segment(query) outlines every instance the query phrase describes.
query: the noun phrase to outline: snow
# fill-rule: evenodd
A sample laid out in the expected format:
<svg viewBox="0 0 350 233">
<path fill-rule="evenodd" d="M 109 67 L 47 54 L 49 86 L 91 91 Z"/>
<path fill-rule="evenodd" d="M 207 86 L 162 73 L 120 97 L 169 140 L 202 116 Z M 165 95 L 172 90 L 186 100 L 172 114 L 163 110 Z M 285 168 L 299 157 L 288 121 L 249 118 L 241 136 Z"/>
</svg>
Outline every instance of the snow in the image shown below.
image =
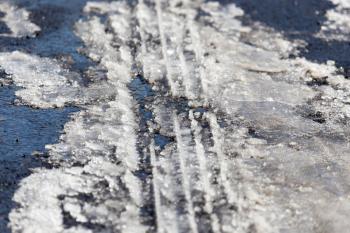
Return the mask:
<svg viewBox="0 0 350 233">
<path fill-rule="evenodd" d="M 72 79 L 79 74 L 70 73 L 64 70 L 54 61 L 47 58 L 42 58 L 35 56 L 26 54 L 22 52 L 15 51 L 11 53 L 0 53 L 0 66 L 4 69 L 6 73 L 10 75 L 15 84 L 23 89 L 17 91 L 16 95 L 22 99 L 28 104 L 40 107 L 52 107 L 54 106 L 61 107 L 68 102 L 72 102 L 79 91 L 78 89 L 79 85 L 73 83 L 69 83 L 68 77 L 71 76 Z"/>
<path fill-rule="evenodd" d="M 4 33 L 0 35 L 2 36 L 17 37 L 33 37 L 37 34 L 36 33 L 40 31 L 40 27 L 29 21 L 29 14 L 30 14 L 27 10 L 20 8 L 17 7 L 9 2 L 5 1 L 5 2 L 0 3 L 0 10 L 6 13 L 4 17 L 0 18 L 1 21 L 5 22 L 11 31 L 11 33 Z"/>
<path fill-rule="evenodd" d="M 66 105 L 77 105 L 84 104 L 102 99 L 106 99 L 114 93 L 105 82 L 84 87 L 81 75 L 63 68 L 56 60 L 47 58 L 42 58 L 34 55 L 30 55 L 19 51 L 15 51 L 10 53 L 0 53 L 0 66 L 9 76 L 16 85 L 22 88 L 16 91 L 16 96 L 20 98 L 23 103 L 35 107 L 45 108 L 62 107 Z"/>
<path fill-rule="evenodd" d="M 112 37 L 99 34 L 90 35 L 86 33 L 99 31 L 105 33 L 104 26 L 95 19 L 90 22 L 79 22 L 79 33 L 89 46 L 94 47 L 109 48 L 103 53 L 91 51 L 89 55 L 93 59 L 101 61 L 101 65 L 109 70 L 107 75 L 108 83 L 100 86 L 100 93 L 112 93 L 113 99 L 97 101 L 91 105 L 85 106 L 83 110 L 72 117 L 72 121 L 66 124 L 60 143 L 47 147 L 52 162 L 60 164 L 62 168 L 50 170 L 37 170 L 21 186 L 13 199 L 23 207 L 13 211 L 10 216 L 13 230 L 24 232 L 48 232 L 67 232 L 76 231 L 72 228 L 68 229 L 63 227 L 63 211 L 67 212 L 79 223 L 90 221 L 100 224 L 110 223 L 107 227 L 110 231 L 135 232 L 143 232 L 144 227 L 138 224 L 138 209 L 141 203 L 140 183 L 133 173 L 138 169 L 135 132 L 136 126 L 132 110 L 133 101 L 125 84 L 129 80 L 130 56 L 127 48 L 117 50 L 110 46 Z M 38 92 L 38 97 L 43 96 L 46 90 L 51 87 L 50 92 L 57 92 L 57 96 L 64 99 L 53 98 L 40 100 L 27 97 L 28 102 L 44 107 L 50 107 L 54 104 L 61 106 L 67 102 L 80 103 L 85 100 L 77 91 L 85 91 L 84 87 L 67 81 L 70 73 L 61 69 L 55 62 L 48 60 L 15 53 L 8 60 L 3 59 L 1 66 L 5 67 L 6 72 L 13 73 L 13 78 L 17 85 L 23 86 L 27 92 Z M 99 201 L 94 204 L 85 203 L 82 207 L 79 200 L 79 193 L 95 196 Z M 99 194 L 102 190 L 93 189 L 102 183 L 107 183 L 106 192 Z M 53 211 L 52 216 L 43 214 L 49 205 Z M 79 227 L 80 232 L 91 232 L 86 227 Z M 14 68 L 20 61 L 23 69 L 19 70 Z M 36 197 L 27 196 L 26 193 L 39 193 Z M 84 168 L 75 168 L 74 164 L 82 164 Z M 119 67 L 115 64 L 115 59 L 119 60 Z M 29 223 L 34 221 L 35 225 L 28 227 Z M 59 200 L 58 196 L 64 196 L 63 200 Z M 42 83 L 47 86 L 41 87 Z M 45 194 L 45 198 L 40 197 Z"/>
<path fill-rule="evenodd" d="M 349 158 L 349 131 L 345 119 L 350 115 L 349 104 L 350 83 L 340 73 L 333 60 L 321 65 L 302 57 L 292 58 L 306 42 L 286 40 L 283 35 L 259 24 L 242 26 L 241 18 L 246 13 L 234 4 L 221 5 L 217 2 L 185 1 L 169 1 L 161 0 L 147 1 L 139 0 L 135 5 L 122 2 L 91 1 L 83 8 L 84 16 L 76 24 L 74 29 L 85 45 L 79 50 L 93 61 L 92 68 L 105 71 L 106 80 L 97 79 L 86 85 L 81 74 L 67 69 L 57 60 L 17 51 L 0 54 L 0 65 L 20 89 L 15 93 L 24 104 L 42 108 L 62 107 L 72 105 L 80 108 L 66 125 L 58 143 L 46 146 L 49 157 L 47 161 L 55 167 L 35 169 L 30 176 L 22 180 L 13 200 L 19 204 L 10 214 L 10 226 L 14 232 L 172 232 L 281 232 L 347 232 L 347 224 L 343 223 L 350 210 L 348 206 Z M 139 75 L 153 93 L 136 99 L 129 85 Z M 157 141 L 157 135 L 167 139 L 163 146 Z M 325 79 L 329 85 L 312 85 Z M 145 117 L 143 112 L 148 112 L 150 116 Z M 203 13 L 197 15 L 197 8 Z"/>
<path fill-rule="evenodd" d="M 347 41 L 349 37 L 350 33 L 350 18 L 347 12 L 350 8 L 350 2 L 347 0 L 331 0 L 332 3 L 336 5 L 336 7 L 329 10 L 328 10 L 326 14 L 327 20 L 322 26 L 320 31 L 317 35 L 318 37 L 323 38 L 327 40 L 344 41 Z"/>
</svg>

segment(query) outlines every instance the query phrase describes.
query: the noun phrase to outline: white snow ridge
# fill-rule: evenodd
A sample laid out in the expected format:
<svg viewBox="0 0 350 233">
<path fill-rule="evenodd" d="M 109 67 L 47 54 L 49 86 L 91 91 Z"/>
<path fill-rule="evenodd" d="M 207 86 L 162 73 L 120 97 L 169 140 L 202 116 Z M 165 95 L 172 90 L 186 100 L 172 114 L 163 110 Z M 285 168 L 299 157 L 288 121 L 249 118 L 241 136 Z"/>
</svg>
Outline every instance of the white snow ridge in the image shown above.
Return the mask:
<svg viewBox="0 0 350 233">
<path fill-rule="evenodd" d="M 201 232 L 225 233 L 298 233 L 328 232 L 347 233 L 350 226 L 346 218 L 350 215 L 349 188 L 349 116 L 350 80 L 341 75 L 333 61 L 319 64 L 302 57 L 292 58 L 302 41 L 291 41 L 264 25 L 244 26 L 241 20 L 245 12 L 235 5 L 201 0 L 121 0 L 117 1 L 88 1 L 82 11 L 82 17 L 75 23 L 74 32 L 85 45 L 78 51 L 91 61 L 91 69 L 102 70 L 105 79 L 91 78 L 87 83 L 83 74 L 69 69 L 55 59 L 17 51 L 0 53 L 0 66 L 19 89 L 16 93 L 19 103 L 39 108 L 77 106 L 80 111 L 73 114 L 56 144 L 46 145 L 49 168 L 37 168 L 20 182 L 12 200 L 17 203 L 9 215 L 11 231 L 25 233 L 111 232 L 136 233 L 148 232 L 169 233 Z M 13 32 L 12 36 L 31 36 L 40 29 L 28 21 L 28 14 L 7 3 L 1 3 L 2 10 L 7 12 L 4 20 Z M 12 20 L 15 14 L 23 15 L 16 19 L 28 25 L 21 28 Z M 242 38 L 251 36 L 250 44 Z M 328 12 L 331 21 L 333 12 Z"/>
</svg>

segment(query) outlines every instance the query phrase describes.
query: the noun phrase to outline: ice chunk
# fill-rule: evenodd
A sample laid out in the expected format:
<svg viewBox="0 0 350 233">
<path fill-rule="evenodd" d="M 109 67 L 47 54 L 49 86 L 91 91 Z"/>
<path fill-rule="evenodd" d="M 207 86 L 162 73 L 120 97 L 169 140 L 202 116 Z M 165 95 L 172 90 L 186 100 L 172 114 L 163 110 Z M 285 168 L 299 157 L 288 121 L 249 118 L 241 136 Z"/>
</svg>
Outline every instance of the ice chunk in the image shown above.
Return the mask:
<svg viewBox="0 0 350 233">
<path fill-rule="evenodd" d="M 108 88 L 108 84 L 102 82 L 98 84 L 93 84 L 87 87 L 83 85 L 83 84 L 80 74 L 64 69 L 56 60 L 47 58 L 42 58 L 34 55 L 30 55 L 22 52 L 15 51 L 10 53 L 0 53 L 0 66 L 10 77 L 17 86 L 22 88 L 16 91 L 16 95 L 26 104 L 37 107 L 45 108 L 58 107 L 62 107 L 66 104 L 73 104 L 77 105 L 89 102 L 89 101 L 107 98 L 115 93 L 114 89 Z"/>
<path fill-rule="evenodd" d="M 40 32 L 40 27 L 33 23 L 29 21 L 29 14 L 30 14 L 27 10 L 23 9 L 11 4 L 10 2 L 4 2 L 0 3 L 0 11 L 5 12 L 5 16 L 2 18 L 0 18 L 1 21 L 4 21 L 11 31 L 11 33 L 5 34 L 0 34 L 1 36 L 18 37 L 34 37 L 36 32 Z"/>
</svg>

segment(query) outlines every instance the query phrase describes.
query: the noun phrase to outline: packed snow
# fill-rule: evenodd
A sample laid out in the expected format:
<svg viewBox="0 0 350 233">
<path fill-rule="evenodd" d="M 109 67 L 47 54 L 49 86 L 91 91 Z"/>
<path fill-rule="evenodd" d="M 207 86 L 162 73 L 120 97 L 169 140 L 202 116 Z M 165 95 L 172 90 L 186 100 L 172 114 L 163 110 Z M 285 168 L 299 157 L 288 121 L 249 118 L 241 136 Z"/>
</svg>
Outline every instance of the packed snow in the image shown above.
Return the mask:
<svg viewBox="0 0 350 233">
<path fill-rule="evenodd" d="M 40 32 L 40 27 L 33 23 L 29 20 L 29 15 L 30 13 L 26 10 L 18 7 L 10 3 L 12 1 L 4 1 L 0 3 L 0 11 L 5 13 L 3 14 L 5 14 L 0 20 L 1 21 L 5 22 L 6 24 L 9 28 L 11 32 L 10 33 L 6 33 L 0 34 L 1 36 L 18 37 L 31 37 L 35 36 L 35 33 Z"/>
<path fill-rule="evenodd" d="M 348 12 L 350 8 L 350 1 L 346 0 L 331 0 L 330 2 L 334 4 L 336 7 L 329 10 L 328 10 L 326 14 L 327 20 L 323 25 L 322 24 L 321 31 L 316 35 L 327 40 L 346 41 L 347 41 L 350 35 L 350 19 L 348 13 Z"/>
<path fill-rule="evenodd" d="M 166 0 L 142 0 L 130 2 L 122 1 L 87 1 L 81 16 L 72 29 L 85 45 L 78 51 L 90 60 L 89 70 L 100 70 L 99 74 L 92 73 L 87 83 L 83 73 L 64 66 L 64 61 L 20 51 L 0 52 L 0 66 L 17 87 L 18 104 L 42 108 L 73 106 L 80 108 L 65 125 L 58 143 L 46 146 L 48 168 L 37 168 L 21 182 L 13 197 L 16 204 L 9 216 L 9 227 L 14 232 L 58 232 L 156 232 L 160 233 L 203 232 L 262 232 L 266 233 L 329 232 L 346 233 L 350 227 L 346 219 L 350 212 L 349 197 L 350 187 L 349 154 L 350 84 L 333 61 L 320 64 L 297 55 L 308 43 L 301 40 L 289 40 L 283 34 L 259 22 L 250 25 L 241 21 L 246 13 L 235 4 L 222 4 L 216 1 Z M 349 8 L 347 1 L 333 1 L 337 7 L 326 13 L 328 20 L 317 35 L 321 38 L 329 28 L 347 32 L 350 28 L 342 16 L 343 8 Z M 24 17 L 17 19 L 30 25 L 25 33 L 16 27 L 11 20 L 3 20 L 8 24 L 15 36 L 33 35 L 38 29 L 28 19 L 28 13 L 22 13 Z M 4 3 L 2 10 L 11 15 L 17 8 Z"/>
</svg>

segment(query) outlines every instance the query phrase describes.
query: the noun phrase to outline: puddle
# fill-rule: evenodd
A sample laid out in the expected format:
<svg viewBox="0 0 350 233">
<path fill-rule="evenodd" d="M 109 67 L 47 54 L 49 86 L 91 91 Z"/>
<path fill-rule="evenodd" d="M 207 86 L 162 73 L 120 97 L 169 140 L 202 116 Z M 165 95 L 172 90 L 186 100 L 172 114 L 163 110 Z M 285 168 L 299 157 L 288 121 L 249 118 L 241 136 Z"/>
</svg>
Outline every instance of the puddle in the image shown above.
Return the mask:
<svg viewBox="0 0 350 233">
<path fill-rule="evenodd" d="M 78 108 L 36 109 L 26 106 L 22 106 L 14 105 L 16 87 L 12 85 L 8 86 L 0 87 L 0 199 L 0 233 L 9 233 L 10 231 L 7 226 L 8 222 L 8 215 L 10 211 L 16 204 L 11 201 L 14 193 L 22 179 L 30 175 L 32 168 L 37 168 L 43 166 L 43 161 L 41 157 L 31 155 L 36 151 L 41 152 L 45 152 L 45 145 L 56 143 L 61 135 L 63 127 L 70 119 L 71 114 L 79 110 Z M 87 69 L 92 62 L 78 52 L 78 48 L 82 47 L 84 43 L 73 33 L 74 25 L 81 16 L 81 12 L 86 3 L 86 0 L 79 0 L 71 2 L 64 0 L 51 1 L 41 0 L 32 1 L 22 0 L 13 0 L 13 4 L 30 12 L 30 20 L 41 28 L 41 32 L 34 38 L 13 38 L 0 36 L 0 51 L 5 52 L 20 51 L 39 56 L 59 59 L 62 58 L 70 60 L 67 68 L 73 71 L 80 73 Z M 8 31 L 7 26 L 2 24 L 0 20 L 0 34 Z M 3 16 L 0 11 L 0 18 Z"/>
<path fill-rule="evenodd" d="M 131 90 L 134 97 L 138 102 L 145 101 L 145 98 L 149 97 L 154 95 L 151 87 L 144 78 L 140 75 L 138 75 L 131 81 L 129 85 L 129 89 Z"/>
<path fill-rule="evenodd" d="M 15 97 L 15 87 L 7 86 L 0 89 L 0 158 L 2 160 L 16 160 L 20 157 L 31 154 L 34 151 L 44 151 L 46 144 L 51 144 L 56 142 L 61 131 L 65 123 L 69 120 L 69 115 L 73 112 L 78 110 L 75 108 L 51 109 L 36 109 L 26 106 L 17 106 L 13 104 Z"/>
<path fill-rule="evenodd" d="M 160 134 L 155 134 L 154 138 L 156 146 L 159 146 L 162 151 L 165 147 L 167 145 L 172 142 L 173 142 L 173 139 L 162 135 Z"/>
<path fill-rule="evenodd" d="M 5 233 L 10 232 L 7 226 L 9 210 L 15 205 L 12 201 L 12 197 L 21 179 L 29 175 L 31 168 L 42 166 L 40 159 L 31 154 L 35 151 L 45 152 L 45 145 L 57 143 L 64 125 L 69 119 L 71 114 L 79 109 L 75 108 L 49 109 L 36 109 L 26 106 L 17 106 L 13 104 L 15 98 L 15 92 L 16 88 L 12 86 L 5 86 L 0 88 L 0 180 L 0 232 Z"/>
</svg>

